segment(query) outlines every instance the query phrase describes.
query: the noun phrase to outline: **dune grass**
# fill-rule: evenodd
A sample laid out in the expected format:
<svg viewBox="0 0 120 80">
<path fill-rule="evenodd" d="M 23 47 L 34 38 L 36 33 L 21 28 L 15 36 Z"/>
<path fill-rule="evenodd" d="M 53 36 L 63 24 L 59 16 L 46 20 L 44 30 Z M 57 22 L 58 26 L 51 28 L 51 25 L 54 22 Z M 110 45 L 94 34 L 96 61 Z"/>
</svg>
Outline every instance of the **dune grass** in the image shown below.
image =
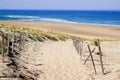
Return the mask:
<svg viewBox="0 0 120 80">
<path fill-rule="evenodd" d="M 70 38 L 70 35 L 60 33 L 56 33 L 48 31 L 36 30 L 37 29 L 27 28 L 15 26 L 9 26 L 2 24 L 1 24 L 0 28 L 4 30 L 6 32 L 12 32 L 25 33 L 29 35 L 33 35 L 31 36 L 30 36 L 33 40 L 37 40 L 42 42 L 46 39 L 45 38 L 56 41 L 60 41 L 58 40 L 64 41 Z"/>
<path fill-rule="evenodd" d="M 57 41 L 61 40 L 59 41 L 66 41 L 68 39 L 74 39 L 80 41 L 81 39 L 84 40 L 92 41 L 95 45 L 97 45 L 96 40 L 97 39 L 87 39 L 75 36 L 73 36 L 66 34 L 60 33 L 49 31 L 38 30 L 36 29 L 29 28 L 14 26 L 15 25 L 11 26 L 10 26 L 2 24 L 1 23 L 0 28 L 4 30 L 4 31 L 9 33 L 10 32 L 15 32 L 22 33 L 30 35 L 29 37 L 36 41 L 36 40 L 39 41 L 44 42 L 44 40 L 49 39 L 50 40 Z M 119 41 L 119 40 L 105 39 L 100 39 L 100 41 Z"/>
</svg>

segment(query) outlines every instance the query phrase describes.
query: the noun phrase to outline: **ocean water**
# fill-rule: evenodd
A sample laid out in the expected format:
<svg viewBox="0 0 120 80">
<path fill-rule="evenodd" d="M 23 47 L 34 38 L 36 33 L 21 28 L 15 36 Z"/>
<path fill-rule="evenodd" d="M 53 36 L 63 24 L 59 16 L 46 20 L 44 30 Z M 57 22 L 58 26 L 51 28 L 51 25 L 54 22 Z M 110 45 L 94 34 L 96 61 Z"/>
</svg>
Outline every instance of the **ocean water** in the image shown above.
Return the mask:
<svg viewBox="0 0 120 80">
<path fill-rule="evenodd" d="M 46 22 L 61 23 L 77 24 L 82 24 L 97 25 L 102 25 L 109 26 L 120 27 L 120 11 L 65 11 L 49 10 L 0 10 L 0 20 L 5 20 L 20 21 L 36 22 Z"/>
</svg>

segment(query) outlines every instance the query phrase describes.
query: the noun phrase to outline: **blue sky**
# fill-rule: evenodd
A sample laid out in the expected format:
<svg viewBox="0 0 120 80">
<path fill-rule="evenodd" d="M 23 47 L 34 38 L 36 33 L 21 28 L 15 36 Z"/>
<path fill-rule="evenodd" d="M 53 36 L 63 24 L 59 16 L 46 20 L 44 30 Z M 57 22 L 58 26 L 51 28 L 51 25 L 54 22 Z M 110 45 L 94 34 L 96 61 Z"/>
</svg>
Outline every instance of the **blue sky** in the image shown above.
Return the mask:
<svg viewBox="0 0 120 80">
<path fill-rule="evenodd" d="M 47 10 L 45 9 L 50 10 L 120 10 L 120 0 L 0 0 L 0 9 L 27 9 L 42 10 Z"/>
</svg>

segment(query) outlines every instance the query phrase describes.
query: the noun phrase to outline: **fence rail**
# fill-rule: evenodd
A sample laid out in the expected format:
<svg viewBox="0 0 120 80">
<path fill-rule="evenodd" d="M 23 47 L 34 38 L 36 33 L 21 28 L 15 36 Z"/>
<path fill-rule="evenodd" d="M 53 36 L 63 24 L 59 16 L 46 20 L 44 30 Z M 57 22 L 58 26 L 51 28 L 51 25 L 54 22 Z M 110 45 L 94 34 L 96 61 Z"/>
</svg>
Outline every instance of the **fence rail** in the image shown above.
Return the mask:
<svg viewBox="0 0 120 80">
<path fill-rule="evenodd" d="M 78 54 L 79 53 L 81 58 L 82 57 L 83 57 L 84 53 L 83 49 L 84 51 L 84 47 L 82 47 L 86 44 L 84 44 L 84 40 L 80 39 L 82 40 L 77 40 L 73 39 L 73 45 L 75 48 Z M 95 74 L 97 74 L 97 73 L 94 61 L 93 55 L 92 55 L 95 50 L 95 47 L 92 51 L 91 49 L 89 43 L 87 46 L 89 53 L 88 57 L 85 59 L 84 64 L 84 66 L 90 57 L 91 57 L 91 59 L 93 66 Z M 100 59 L 98 60 L 100 60 L 100 64 L 103 76 L 104 74 L 105 76 L 104 68 L 103 61 L 102 57 L 103 55 L 101 50 L 100 41 L 101 40 L 97 39 L 97 44 L 99 45 L 97 45 L 99 52 Z"/>
</svg>

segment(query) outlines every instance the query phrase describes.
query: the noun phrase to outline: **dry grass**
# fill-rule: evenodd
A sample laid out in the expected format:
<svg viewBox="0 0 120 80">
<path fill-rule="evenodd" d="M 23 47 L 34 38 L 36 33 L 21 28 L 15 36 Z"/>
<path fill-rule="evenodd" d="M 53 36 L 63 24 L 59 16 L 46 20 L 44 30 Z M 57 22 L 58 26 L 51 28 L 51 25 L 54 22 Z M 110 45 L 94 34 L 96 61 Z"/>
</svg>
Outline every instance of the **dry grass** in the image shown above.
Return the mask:
<svg viewBox="0 0 120 80">
<path fill-rule="evenodd" d="M 74 39 L 80 41 L 81 39 L 84 40 L 92 41 L 93 43 L 97 40 L 95 39 L 87 39 L 75 36 L 71 36 L 67 34 L 53 32 L 51 31 L 46 31 L 40 30 L 29 28 L 14 26 L 10 26 L 2 24 L 1 24 L 0 28 L 3 29 L 7 32 L 12 32 L 25 33 L 29 35 L 33 35 L 31 36 L 30 36 L 33 40 L 37 40 L 43 42 L 46 38 L 52 40 L 57 41 L 62 40 L 60 41 L 64 41 L 68 39 Z M 105 39 L 100 39 L 100 41 L 119 41 L 119 40 Z"/>
<path fill-rule="evenodd" d="M 44 37 L 46 37 L 48 39 L 56 41 L 60 41 L 58 40 L 64 41 L 70 38 L 71 38 L 70 35 L 60 33 L 56 33 L 47 31 L 38 30 L 29 28 L 25 28 L 16 26 L 9 26 L 1 24 L 0 28 L 4 30 L 2 31 L 10 32 L 14 32 L 25 33 L 29 35 L 33 35 L 31 37 L 35 40 L 42 41 L 42 43 L 45 38 Z"/>
</svg>

